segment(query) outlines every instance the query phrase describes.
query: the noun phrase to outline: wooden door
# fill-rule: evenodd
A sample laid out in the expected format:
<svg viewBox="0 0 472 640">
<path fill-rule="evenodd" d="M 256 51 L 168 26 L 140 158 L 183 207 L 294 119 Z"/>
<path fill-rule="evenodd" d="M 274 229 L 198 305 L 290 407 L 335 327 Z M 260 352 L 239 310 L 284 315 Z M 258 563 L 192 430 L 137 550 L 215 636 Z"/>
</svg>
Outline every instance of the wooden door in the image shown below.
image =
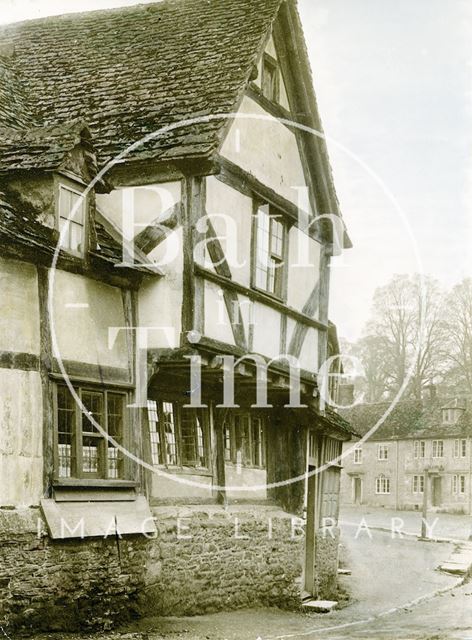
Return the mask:
<svg viewBox="0 0 472 640">
<path fill-rule="evenodd" d="M 441 477 L 432 477 L 432 506 L 440 506 L 442 502 L 442 481 Z"/>
<path fill-rule="evenodd" d="M 361 478 L 355 476 L 354 481 L 354 503 L 357 504 L 361 504 L 362 496 L 362 482 Z"/>
<path fill-rule="evenodd" d="M 310 594 L 315 596 L 315 586 L 314 582 L 315 578 L 315 535 L 317 511 L 317 502 L 316 498 L 317 490 L 317 475 L 312 473 L 307 480 L 308 489 L 307 494 L 307 513 L 306 522 L 305 545 L 305 560 L 304 583 L 304 590 Z M 314 472 L 315 468 L 309 464 L 308 471 L 309 473 Z"/>
</svg>

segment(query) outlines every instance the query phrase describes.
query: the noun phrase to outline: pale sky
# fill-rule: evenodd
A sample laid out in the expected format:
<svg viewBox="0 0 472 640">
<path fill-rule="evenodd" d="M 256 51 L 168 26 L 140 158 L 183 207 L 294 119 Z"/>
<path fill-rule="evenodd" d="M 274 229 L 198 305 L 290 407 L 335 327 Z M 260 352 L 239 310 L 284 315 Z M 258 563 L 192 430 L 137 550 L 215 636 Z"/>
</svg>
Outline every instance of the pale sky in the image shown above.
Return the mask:
<svg viewBox="0 0 472 640">
<path fill-rule="evenodd" d="M 354 246 L 333 269 L 331 316 L 338 326 L 340 335 L 352 339 L 358 337 L 367 318 L 373 291 L 395 274 L 419 271 L 417 252 L 425 271 L 449 285 L 472 273 L 472 162 L 472 2 L 468 0 L 299 0 L 320 110 L 326 134 L 340 203 Z M 9 22 L 67 12 L 136 4 L 133 0 L 0 0 L 0 22 Z"/>
</svg>

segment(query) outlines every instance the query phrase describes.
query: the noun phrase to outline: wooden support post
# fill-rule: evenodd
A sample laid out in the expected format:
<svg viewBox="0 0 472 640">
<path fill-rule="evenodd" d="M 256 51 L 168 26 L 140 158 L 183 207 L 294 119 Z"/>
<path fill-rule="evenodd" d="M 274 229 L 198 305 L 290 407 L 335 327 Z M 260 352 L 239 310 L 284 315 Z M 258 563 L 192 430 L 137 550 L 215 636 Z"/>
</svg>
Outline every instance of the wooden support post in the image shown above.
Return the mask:
<svg viewBox="0 0 472 640">
<path fill-rule="evenodd" d="M 317 474 L 312 473 L 307 480 L 308 487 L 307 496 L 306 535 L 305 533 L 305 571 L 304 590 L 311 595 L 316 596 L 315 589 L 315 562 L 316 534 L 317 502 L 316 498 L 317 492 Z M 313 472 L 315 467 L 308 467 L 308 472 Z"/>
<path fill-rule="evenodd" d="M 226 482 L 225 477 L 225 454 L 224 427 L 225 417 L 228 411 L 220 410 L 215 410 L 213 402 L 209 414 L 213 418 L 211 422 L 212 428 L 212 443 L 214 443 L 212 449 L 212 460 L 214 472 L 214 480 L 219 488 L 216 492 L 216 499 L 218 504 L 226 504 L 227 500 L 225 486 Z"/>
<path fill-rule="evenodd" d="M 51 497 L 54 474 L 54 390 L 50 375 L 53 362 L 51 332 L 48 305 L 48 294 L 49 288 L 48 269 L 44 267 L 38 267 L 37 271 L 39 303 L 40 329 L 40 373 L 42 389 L 43 445 L 43 495 L 47 498 Z"/>
</svg>

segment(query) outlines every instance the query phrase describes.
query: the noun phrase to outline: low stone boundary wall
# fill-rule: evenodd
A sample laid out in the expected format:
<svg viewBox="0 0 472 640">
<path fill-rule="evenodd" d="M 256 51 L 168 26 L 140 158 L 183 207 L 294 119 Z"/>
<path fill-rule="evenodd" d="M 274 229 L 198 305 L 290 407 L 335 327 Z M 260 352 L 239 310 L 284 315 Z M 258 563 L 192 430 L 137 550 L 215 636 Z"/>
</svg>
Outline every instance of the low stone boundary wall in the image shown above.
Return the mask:
<svg viewBox="0 0 472 640">
<path fill-rule="evenodd" d="M 244 510 L 194 507 L 190 508 L 154 508 L 158 533 L 157 543 L 151 546 L 148 564 L 146 595 L 150 608 L 156 613 L 164 615 L 184 615 L 259 605 L 295 608 L 300 606 L 300 583 L 304 540 L 295 520 L 281 510 L 256 507 Z"/>
<path fill-rule="evenodd" d="M 274 507 L 246 506 L 225 508 L 212 505 L 187 507 L 157 507 L 152 510 L 157 527 L 157 536 L 148 539 L 144 535 L 52 541 L 45 533 L 40 509 L 10 510 L 0 508 L 0 626 L 7 630 L 32 631 L 85 631 L 96 628 L 107 629 L 136 615 L 190 615 L 260 605 L 299 609 L 304 549 L 304 539 L 301 521 Z M 334 597 L 336 591 L 338 534 L 317 535 L 316 553 L 319 570 L 317 576 L 320 598 Z"/>
<path fill-rule="evenodd" d="M 137 607 L 138 594 L 142 591 L 149 543 L 143 536 L 130 536 L 117 541 L 115 538 L 53 541 L 40 533 L 44 527 L 39 509 L 22 510 L 0 510 L 0 625 L 5 628 L 26 631 L 50 630 L 55 631 L 72 631 L 96 628 L 108 628 L 138 612 Z"/>
</svg>

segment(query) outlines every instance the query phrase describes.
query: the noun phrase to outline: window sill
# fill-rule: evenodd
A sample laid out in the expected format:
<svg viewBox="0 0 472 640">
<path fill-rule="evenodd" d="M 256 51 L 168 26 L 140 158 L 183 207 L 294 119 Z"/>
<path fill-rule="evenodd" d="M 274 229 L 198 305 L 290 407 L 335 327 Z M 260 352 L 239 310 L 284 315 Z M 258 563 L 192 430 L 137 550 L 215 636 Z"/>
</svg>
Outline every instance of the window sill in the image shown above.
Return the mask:
<svg viewBox="0 0 472 640">
<path fill-rule="evenodd" d="M 53 480 L 53 487 L 68 487 L 66 488 L 75 487 L 85 487 L 89 488 L 93 487 L 104 488 L 110 487 L 111 488 L 134 488 L 140 485 L 135 481 L 92 478 L 62 478 Z"/>
<path fill-rule="evenodd" d="M 237 469 L 239 465 L 242 470 L 240 471 L 247 470 L 266 471 L 266 467 L 264 466 L 248 465 L 243 465 L 245 464 L 238 465 L 238 464 L 231 461 L 230 461 L 225 460 L 225 465 L 233 469 Z"/>
<path fill-rule="evenodd" d="M 156 468 L 169 474 L 182 475 L 195 475 L 200 476 L 213 477 L 212 471 L 206 469 L 187 467 L 176 467 L 160 465 L 155 465 Z"/>
<path fill-rule="evenodd" d="M 265 296 L 271 300 L 284 304 L 286 303 L 286 299 L 285 298 L 274 293 L 269 292 L 253 284 L 251 288 L 258 293 L 264 296 Z"/>
</svg>

